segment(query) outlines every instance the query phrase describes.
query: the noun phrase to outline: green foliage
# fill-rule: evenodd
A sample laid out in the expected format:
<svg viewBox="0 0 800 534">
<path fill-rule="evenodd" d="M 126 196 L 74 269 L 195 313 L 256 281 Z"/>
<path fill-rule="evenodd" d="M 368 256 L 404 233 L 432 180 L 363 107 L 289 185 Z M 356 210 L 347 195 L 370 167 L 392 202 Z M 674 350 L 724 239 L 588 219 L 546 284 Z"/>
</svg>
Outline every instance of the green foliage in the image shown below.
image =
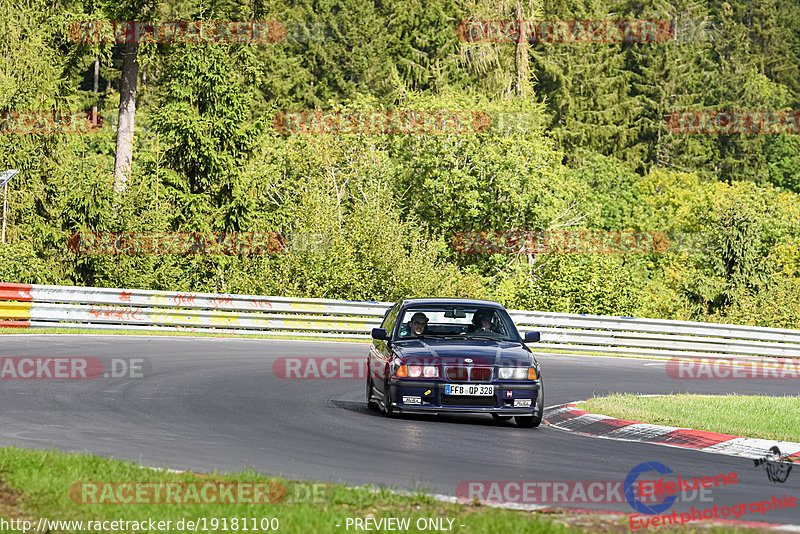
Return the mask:
<svg viewBox="0 0 800 534">
<path fill-rule="evenodd" d="M 511 276 L 497 283 L 497 298 L 507 306 L 514 309 L 541 310 L 568 313 L 632 316 L 638 308 L 641 278 L 636 276 L 637 272 L 624 257 L 607 254 L 558 254 L 547 258 L 537 258 L 537 264 L 527 269 L 521 268 Z"/>
<path fill-rule="evenodd" d="M 256 138 L 263 125 L 253 122 L 248 110 L 252 97 L 248 94 L 253 80 L 248 70 L 253 59 L 248 49 L 237 45 L 185 45 L 184 53 L 169 55 L 162 75 L 160 103 L 152 118 L 153 127 L 161 136 L 161 141 L 170 146 L 165 152 L 165 160 L 168 166 L 188 179 L 189 191 L 194 194 L 204 191 L 213 184 L 225 183 L 255 147 Z"/>
<path fill-rule="evenodd" d="M 541 43 L 527 47 L 527 62 L 520 66 L 525 95 L 517 95 L 514 43 L 460 43 L 453 30 L 459 20 L 513 18 L 517 4 L 471 0 L 402 0 L 392 3 L 334 0 L 281 3 L 181 0 L 173 3 L 0 1 L 0 111 L 86 110 L 96 103 L 107 125 L 92 135 L 0 134 L 0 167 L 21 170 L 9 187 L 8 245 L 0 247 L 0 280 L 11 281 L 382 300 L 411 296 L 440 295 L 492 298 L 514 308 L 719 321 L 800 328 L 800 142 L 794 134 L 686 134 L 669 131 L 665 115 L 678 110 L 799 110 L 800 11 L 795 0 L 730 1 L 716 4 L 702 0 L 523 2 L 526 19 L 666 18 L 676 26 L 671 40 L 658 43 Z M 65 34 L 69 21 L 100 19 L 281 20 L 288 38 L 276 44 L 143 44 L 138 55 L 141 63 L 133 172 L 125 195 L 112 195 L 121 46 L 69 42 Z M 431 135 L 279 135 L 270 123 L 277 109 L 486 111 L 495 121 L 489 132 Z M 268 256 L 75 256 L 65 246 L 71 232 L 280 232 L 289 238 L 290 251 Z M 558 231 L 576 229 L 667 232 L 674 246 L 661 254 L 461 254 L 450 245 L 456 232 L 482 230 Z M 99 95 L 91 91 L 93 61 L 101 61 Z"/>
</svg>

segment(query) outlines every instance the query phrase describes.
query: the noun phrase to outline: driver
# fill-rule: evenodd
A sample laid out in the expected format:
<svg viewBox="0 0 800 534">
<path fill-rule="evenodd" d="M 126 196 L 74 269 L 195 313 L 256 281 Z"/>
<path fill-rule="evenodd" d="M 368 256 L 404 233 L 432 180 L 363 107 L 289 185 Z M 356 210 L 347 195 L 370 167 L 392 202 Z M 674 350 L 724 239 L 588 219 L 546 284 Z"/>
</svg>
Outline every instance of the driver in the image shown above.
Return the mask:
<svg viewBox="0 0 800 534">
<path fill-rule="evenodd" d="M 408 324 L 410 331 L 413 335 L 418 336 L 424 334 L 427 330 L 428 318 L 424 313 L 420 312 L 416 312 L 411 318 Z"/>
</svg>

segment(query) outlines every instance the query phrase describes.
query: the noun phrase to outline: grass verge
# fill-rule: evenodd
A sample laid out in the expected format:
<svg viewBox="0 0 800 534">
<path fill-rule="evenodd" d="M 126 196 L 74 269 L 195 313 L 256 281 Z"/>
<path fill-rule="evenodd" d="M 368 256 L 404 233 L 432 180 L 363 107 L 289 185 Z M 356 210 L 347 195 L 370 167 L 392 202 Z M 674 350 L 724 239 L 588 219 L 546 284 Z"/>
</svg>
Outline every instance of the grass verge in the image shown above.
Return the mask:
<svg viewBox="0 0 800 534">
<path fill-rule="evenodd" d="M 668 396 L 642 397 L 635 394 L 614 394 L 609 396 L 590 399 L 580 404 L 580 408 L 586 411 L 639 422 L 696 429 L 723 433 L 744 437 L 800 442 L 800 397 L 793 397 L 677 394 Z"/>
<path fill-rule="evenodd" d="M 39 518 L 66 521 L 171 521 L 171 532 L 190 531 L 185 525 L 183 529 L 174 528 L 181 519 L 196 521 L 204 517 L 208 532 L 244 532 L 243 521 L 247 519 L 247 532 L 276 531 L 261 528 L 261 520 L 277 519 L 278 532 L 303 533 L 346 532 L 346 518 L 385 517 L 408 518 L 413 527 L 420 518 L 444 519 L 443 525 L 448 527 L 451 518 L 454 532 L 474 533 L 517 532 L 543 533 L 550 532 L 568 533 L 582 531 L 553 521 L 546 515 L 437 501 L 422 491 L 406 496 L 389 490 L 369 487 L 350 489 L 344 486 L 295 482 L 261 475 L 251 470 L 230 474 L 179 474 L 142 468 L 135 463 L 88 455 L 0 447 L 0 517 L 28 520 L 37 526 Z M 147 484 L 182 482 L 201 487 L 207 483 L 230 482 L 272 484 L 268 495 L 280 501 L 269 504 L 197 504 L 184 489 L 180 494 L 187 504 L 117 504 L 116 499 L 136 499 L 136 493 L 118 486 L 105 492 L 92 486 L 80 486 L 85 482 L 91 482 L 101 487 L 100 482 L 135 482 Z M 72 528 L 51 528 L 50 533 L 71 532 L 110 532 L 98 529 L 78 530 L 73 523 Z M 118 528 L 110 531 L 116 533 L 152 532 L 141 528 Z M 83 504 L 84 499 L 96 498 L 105 504 Z M 153 500 L 156 494 L 150 489 L 144 498 Z M 252 501 L 254 494 L 251 490 L 244 497 Z M 217 520 L 218 527 L 212 530 L 212 518 Z M 232 526 L 234 518 L 238 518 L 238 528 Z M 285 493 L 274 489 L 281 486 L 285 489 Z M 227 528 L 223 528 L 223 518 L 227 521 Z M 417 532 L 417 528 L 409 528 L 408 532 Z M 202 488 L 198 495 L 203 502 Z M 202 523 L 197 530 L 203 532 Z"/>
<path fill-rule="evenodd" d="M 142 331 L 99 329 L 49 328 L 24 329 L 18 328 L 0 328 L 0 335 L 7 334 L 61 334 L 126 335 L 166 336 L 201 337 L 267 339 L 319 341 L 355 342 L 366 344 L 370 343 L 371 339 L 357 338 L 335 338 L 308 336 L 291 336 L 276 334 L 221 334 L 178 331 Z M 534 344 L 529 344 L 529 348 L 532 352 L 550 354 L 572 354 L 653 359 L 663 359 L 656 356 L 649 356 L 622 354 L 618 355 L 594 351 L 559 349 L 537 349 Z"/>
<path fill-rule="evenodd" d="M 105 335 L 126 335 L 199 337 L 246 339 L 269 339 L 292 340 L 321 341 L 357 342 L 366 344 L 370 341 L 362 338 L 335 338 L 311 336 L 295 336 L 275 334 L 264 335 L 260 334 L 238 334 L 197 332 L 173 331 L 142 331 L 103 329 L 46 328 L 25 329 L 17 328 L 0 328 L 0 335 L 7 334 L 25 334 L 29 335 L 42 334 L 68 334 L 77 335 L 82 334 Z"/>
<path fill-rule="evenodd" d="M 590 514 L 570 510 L 539 512 L 509 510 L 475 504 L 457 504 L 437 500 L 422 490 L 406 495 L 384 488 L 365 487 L 355 488 L 331 484 L 295 482 L 259 474 L 252 470 L 229 474 L 173 473 L 145 468 L 133 462 L 88 455 L 24 449 L 9 447 L 0 449 L 0 520 L 29 521 L 34 532 L 40 518 L 50 519 L 49 534 L 75 533 L 131 534 L 146 532 L 222 532 L 343 533 L 355 530 L 353 526 L 346 528 L 348 519 L 362 518 L 408 520 L 409 529 L 372 528 L 379 532 L 424 532 L 441 531 L 427 520 L 438 520 L 441 530 L 465 534 L 530 533 L 629 532 L 627 515 Z M 267 504 L 217 504 L 195 503 L 187 486 L 199 487 L 197 500 L 206 501 L 202 487 L 222 483 L 269 484 L 269 495 L 280 497 Z M 138 483 L 140 488 L 164 487 L 168 484 L 181 483 L 182 504 L 120 504 L 118 500 L 154 499 L 156 492 L 123 489 L 120 485 L 108 485 L 108 491 L 101 489 L 104 483 Z M 746 528 L 697 524 L 669 530 L 681 532 L 748 532 Z M 82 525 L 54 526 L 51 521 L 82 521 Z M 97 526 L 96 522 L 128 521 L 124 524 Z M 149 527 L 150 520 L 164 523 L 155 530 Z M 3 532 L 23 532 L 4 526 Z M 197 522 L 196 530 L 187 525 L 187 521 Z M 251 500 L 255 493 L 247 492 L 244 497 Z M 93 497 L 102 503 L 87 504 Z"/>
</svg>

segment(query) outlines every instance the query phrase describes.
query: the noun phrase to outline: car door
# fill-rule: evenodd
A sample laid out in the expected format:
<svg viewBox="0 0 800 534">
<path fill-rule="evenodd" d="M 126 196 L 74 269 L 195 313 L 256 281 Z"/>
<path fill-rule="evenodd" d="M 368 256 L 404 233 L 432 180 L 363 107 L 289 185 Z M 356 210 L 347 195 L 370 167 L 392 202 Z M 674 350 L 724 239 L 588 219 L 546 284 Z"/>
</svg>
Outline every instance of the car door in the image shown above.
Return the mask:
<svg viewBox="0 0 800 534">
<path fill-rule="evenodd" d="M 385 396 L 385 379 L 388 375 L 389 371 L 389 366 L 392 359 L 392 353 L 389 341 L 373 339 L 370 353 L 368 366 L 374 389 Z M 393 332 L 396 321 L 402 304 L 398 302 L 388 311 L 380 327 L 386 330 L 390 338 Z"/>
</svg>

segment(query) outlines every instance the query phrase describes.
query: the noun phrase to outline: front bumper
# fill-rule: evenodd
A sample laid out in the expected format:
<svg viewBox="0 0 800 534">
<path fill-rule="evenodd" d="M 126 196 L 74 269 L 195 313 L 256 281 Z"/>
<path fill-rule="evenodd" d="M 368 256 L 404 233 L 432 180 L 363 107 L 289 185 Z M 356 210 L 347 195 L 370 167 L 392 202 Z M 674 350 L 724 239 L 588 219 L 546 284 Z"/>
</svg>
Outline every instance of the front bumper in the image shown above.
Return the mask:
<svg viewBox="0 0 800 534">
<path fill-rule="evenodd" d="M 469 382 L 452 382 L 393 378 L 389 382 L 390 400 L 394 409 L 402 413 L 423 413 L 427 414 L 448 413 L 493 413 L 511 416 L 527 416 L 535 414 L 540 386 L 540 381 L 499 381 L 483 383 Z M 495 393 L 491 396 L 473 397 L 445 395 L 444 390 L 445 383 L 493 386 Z M 419 404 L 404 402 L 404 397 L 419 397 Z M 513 405 L 519 400 L 529 400 L 531 405 L 521 407 Z"/>
</svg>

